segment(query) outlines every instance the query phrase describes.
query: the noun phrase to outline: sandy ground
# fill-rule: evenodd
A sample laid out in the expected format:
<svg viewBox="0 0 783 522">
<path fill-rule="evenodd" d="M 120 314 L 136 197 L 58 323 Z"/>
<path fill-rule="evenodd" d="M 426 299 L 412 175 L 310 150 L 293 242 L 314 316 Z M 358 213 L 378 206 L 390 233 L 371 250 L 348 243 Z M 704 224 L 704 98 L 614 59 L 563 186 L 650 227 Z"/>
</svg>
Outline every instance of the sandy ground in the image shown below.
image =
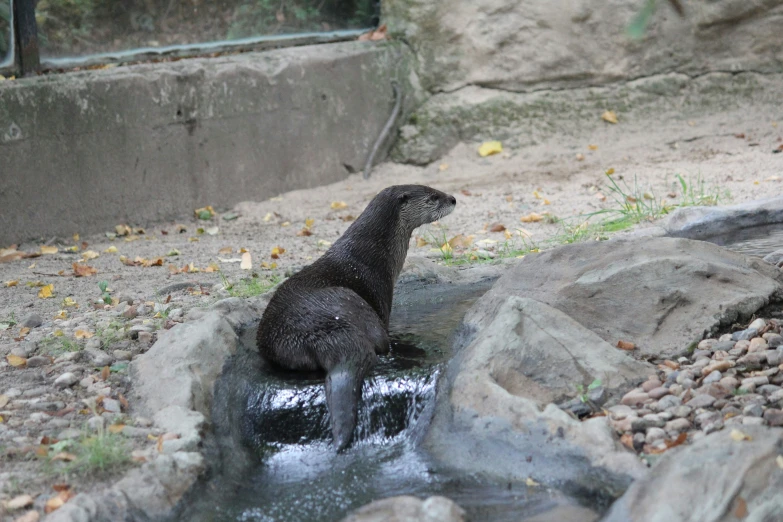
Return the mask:
<svg viewBox="0 0 783 522">
<path fill-rule="evenodd" d="M 58 247 L 58 253 L 0 264 L 0 320 L 20 319 L 35 311 L 46 321 L 53 320 L 68 296 L 83 309 L 100 296 L 98 281 L 108 280 L 111 295 L 157 300 L 156 292 L 175 282 L 192 281 L 205 287 L 197 292 L 179 292 L 171 298 L 186 307 L 214 300 L 211 288 L 225 277 L 233 283 L 254 273 L 263 278 L 310 262 L 350 225 L 351 216 L 357 216 L 376 192 L 388 185 L 407 183 L 427 184 L 456 195 L 457 209 L 439 224 L 423 227 L 413 235 L 431 241 L 463 234 L 474 238 L 470 249 L 498 250 L 505 242 L 519 249 L 527 245 L 549 247 L 551 238 L 562 235 L 585 220 L 585 215 L 599 210 L 619 208 L 607 186 L 606 169 L 614 169 L 613 178 L 630 192 L 647 193 L 674 205 L 684 201 L 675 175 L 679 174 L 700 194 L 718 195 L 720 204 L 741 202 L 782 193 L 783 155 L 771 152 L 780 146 L 783 129 L 760 110 L 758 114 L 746 112 L 706 116 L 697 122 L 671 121 L 611 126 L 600 121 L 592 135 L 548 142 L 483 158 L 477 154 L 477 144 L 460 144 L 440 161 L 426 167 L 386 163 L 377 167 L 368 182 L 357 174 L 332 185 L 287 193 L 263 202 L 244 202 L 234 209 L 240 216 L 228 222 L 219 215 L 207 222 L 183 215 L 184 232 L 177 232 L 177 224 L 129 223 L 131 227 L 143 227 L 145 233 L 132 242 L 121 236 L 112 241 L 104 235 L 78 238 L 53 238 L 45 243 Z M 88 277 L 73 277 L 73 263 L 80 260 L 86 248 L 101 255 L 86 262 L 98 272 Z M 515 233 L 510 241 L 503 232 L 489 232 L 497 222 L 514 231 L 521 228 L 531 234 L 525 245 Z M 118 257 L 153 259 L 163 257 L 163 266 L 125 266 Z M 555 215 L 561 223 L 522 223 L 519 219 L 532 213 Z M 239 248 L 250 252 L 254 270 L 241 270 L 240 263 L 220 261 L 240 258 Z M 39 299 L 39 288 L 27 286 L 37 282 L 54 285 L 53 298 Z M 19 334 L 18 327 L 0 331 L 0 344 L 12 342 Z M 414 239 L 409 253 L 431 255 L 432 245 L 418 246 Z M 173 273 L 168 264 L 180 268 L 191 264 L 201 272 Z M 19 244 L 19 251 L 38 252 L 42 244 Z M 197 228 L 219 227 L 217 235 L 199 234 Z M 270 257 L 275 246 L 286 250 L 275 260 Z M 312 219 L 309 236 L 300 234 L 308 219 Z M 78 253 L 66 252 L 66 248 L 78 244 Z M 332 209 L 334 202 L 344 202 L 345 208 Z M 119 223 L 105 223 L 107 233 Z M 105 252 L 114 245 L 118 253 Z"/>
</svg>

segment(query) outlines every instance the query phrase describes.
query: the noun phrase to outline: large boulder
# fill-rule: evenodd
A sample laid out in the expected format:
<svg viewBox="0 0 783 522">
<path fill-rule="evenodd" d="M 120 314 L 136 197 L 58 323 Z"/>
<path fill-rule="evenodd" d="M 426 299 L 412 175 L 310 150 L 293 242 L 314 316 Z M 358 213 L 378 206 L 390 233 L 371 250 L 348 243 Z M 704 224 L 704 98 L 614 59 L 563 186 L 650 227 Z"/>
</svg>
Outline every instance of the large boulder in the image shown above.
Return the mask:
<svg viewBox="0 0 783 522">
<path fill-rule="evenodd" d="M 612 345 L 625 341 L 634 343 L 644 355 L 667 356 L 678 352 L 707 334 L 752 314 L 772 300 L 783 297 L 781 271 L 759 259 L 747 257 L 706 242 L 662 237 L 651 237 L 569 245 L 539 254 L 529 255 L 505 274 L 467 313 L 464 321 L 469 329 L 480 330 L 489 325 L 510 296 L 524 296 L 547 304 L 561 311 Z"/>
<path fill-rule="evenodd" d="M 688 446 L 682 446 L 668 451 L 645 478 L 639 480 L 613 505 L 603 522 L 725 522 L 741 520 L 759 522 L 783 520 L 783 457 L 783 429 L 758 426 L 742 426 L 740 430 L 725 430 L 714 433 Z"/>
<path fill-rule="evenodd" d="M 706 239 L 721 236 L 731 237 L 734 233 L 747 235 L 750 227 L 763 227 L 783 223 L 783 196 L 770 198 L 727 206 L 714 207 L 704 206 L 679 208 L 668 219 L 665 226 L 667 234 L 672 237 L 682 237 L 692 239 Z"/>
<path fill-rule="evenodd" d="M 523 1 L 499 0 L 408 0 L 382 2 L 383 14 L 392 34 L 409 43 L 419 57 L 419 73 L 424 87 L 433 92 L 451 92 L 470 84 L 510 91 L 586 86 L 669 72 L 681 72 L 692 76 L 711 71 L 780 71 L 783 66 L 783 41 L 779 36 L 779 18 L 783 11 L 783 0 L 746 1 L 742 0 L 717 0 L 709 2 L 683 2 L 687 15 L 679 18 L 666 2 L 660 2 L 642 39 L 635 40 L 627 36 L 626 29 L 646 4 L 637 0 L 615 0 L 611 2 L 594 2 L 589 0 Z"/>
<path fill-rule="evenodd" d="M 492 311 L 494 318 L 481 328 L 450 364 L 426 444 L 436 458 L 451 466 L 470 472 L 480 472 L 505 480 L 533 480 L 562 484 L 580 491 L 606 496 L 618 496 L 633 478 L 641 475 L 645 468 L 616 439 L 603 416 L 580 422 L 553 404 L 555 400 L 578 394 L 578 388 L 599 378 L 608 389 L 632 387 L 655 370 L 651 365 L 636 360 L 610 345 L 560 311 L 535 300 L 511 296 Z"/>
</svg>

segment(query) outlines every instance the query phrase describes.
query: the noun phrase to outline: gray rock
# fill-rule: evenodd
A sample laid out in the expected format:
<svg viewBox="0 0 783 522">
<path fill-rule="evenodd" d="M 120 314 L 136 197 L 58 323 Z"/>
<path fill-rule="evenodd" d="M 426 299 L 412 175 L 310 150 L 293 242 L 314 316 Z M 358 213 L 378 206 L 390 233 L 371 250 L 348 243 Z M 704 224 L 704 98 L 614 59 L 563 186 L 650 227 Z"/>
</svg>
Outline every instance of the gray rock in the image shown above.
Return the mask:
<svg viewBox="0 0 783 522">
<path fill-rule="evenodd" d="M 50 358 L 43 356 L 35 356 L 27 359 L 27 367 L 32 368 L 44 366 L 52 364 L 52 360 Z"/>
<path fill-rule="evenodd" d="M 770 408 L 765 411 L 763 415 L 764 420 L 768 422 L 772 426 L 783 426 L 783 410 Z"/>
<path fill-rule="evenodd" d="M 777 350 L 769 350 L 765 352 L 766 358 L 767 363 L 771 366 L 779 366 L 783 361 L 783 352 Z"/>
<path fill-rule="evenodd" d="M 116 360 L 123 361 L 128 361 L 132 359 L 132 352 L 125 350 L 113 350 L 112 354 Z"/>
<path fill-rule="evenodd" d="M 20 327 L 37 328 L 43 324 L 43 318 L 36 313 L 32 313 L 20 321 Z"/>
<path fill-rule="evenodd" d="M 511 268 L 467 313 L 464 320 L 467 326 L 479 328 L 488 323 L 509 295 L 520 295 L 546 303 L 563 312 L 613 345 L 619 340 L 633 342 L 643 355 L 665 355 L 677 352 L 692 341 L 697 332 L 711 331 L 741 315 L 753 313 L 781 289 L 779 270 L 759 260 L 743 256 L 706 242 L 667 238 L 643 238 L 579 243 L 528 256 Z M 665 320 L 666 328 L 656 326 Z"/>
<path fill-rule="evenodd" d="M 37 349 L 37 343 L 29 341 L 24 341 L 12 347 L 10 353 L 17 356 L 27 358 L 31 357 Z"/>
<path fill-rule="evenodd" d="M 97 416 L 92 416 L 86 423 L 87 427 L 92 431 L 98 431 L 103 429 L 106 425 L 106 421 L 103 417 Z"/>
<path fill-rule="evenodd" d="M 678 433 L 689 430 L 691 427 L 691 423 L 685 418 L 677 418 L 667 422 L 664 429 L 668 433 Z"/>
<path fill-rule="evenodd" d="M 685 404 L 694 409 L 702 408 L 706 408 L 712 406 L 716 399 L 710 395 L 706 394 L 700 394 L 695 396 Z"/>
<path fill-rule="evenodd" d="M 760 426 L 765 424 L 765 420 L 760 417 L 749 417 L 739 416 L 732 419 L 741 419 L 741 424 L 744 425 L 756 426 Z"/>
<path fill-rule="evenodd" d="M 466 519 L 464 510 L 448 498 L 440 496 L 429 497 L 423 501 L 416 497 L 410 496 L 397 496 L 375 501 L 358 509 L 345 518 L 342 522 L 377 522 L 384 521 L 407 522 L 462 522 Z"/>
<path fill-rule="evenodd" d="M 755 403 L 751 404 L 745 406 L 742 411 L 744 416 L 755 417 L 761 417 L 764 412 L 763 407 L 759 404 Z"/>
<path fill-rule="evenodd" d="M 747 329 L 735 332 L 732 335 L 732 339 L 736 341 L 746 340 L 750 340 L 758 335 L 758 330 L 752 328 Z"/>
<path fill-rule="evenodd" d="M 647 430 L 645 441 L 648 444 L 653 444 L 658 441 L 666 438 L 666 432 L 662 428 L 658 427 L 652 427 Z"/>
<path fill-rule="evenodd" d="M 79 378 L 74 374 L 70 372 L 68 372 L 59 376 L 54 382 L 54 386 L 58 388 L 66 388 L 72 386 L 78 382 Z"/>
<path fill-rule="evenodd" d="M 153 337 L 153 333 L 145 331 L 140 331 L 138 332 L 137 333 L 137 339 L 142 343 L 148 344 L 152 342 Z"/>
<path fill-rule="evenodd" d="M 779 334 L 774 334 L 774 333 L 769 335 L 767 339 L 768 344 L 770 348 L 778 348 L 783 346 L 783 337 Z"/>
<path fill-rule="evenodd" d="M 780 249 L 773 252 L 764 256 L 763 260 L 774 265 L 778 267 L 783 267 L 783 249 Z"/>
<path fill-rule="evenodd" d="M 121 413 L 121 405 L 119 401 L 114 399 L 108 398 L 104 398 L 102 402 L 104 408 L 107 412 L 112 413 Z"/>
<path fill-rule="evenodd" d="M 649 395 L 652 399 L 657 400 L 665 396 L 670 394 L 670 392 L 667 388 L 661 387 L 659 387 L 654 389 L 649 392 Z"/>
<path fill-rule="evenodd" d="M 658 408 L 662 410 L 669 410 L 682 404 L 682 398 L 672 395 L 667 396 L 663 397 L 658 401 Z"/>
<path fill-rule="evenodd" d="M 779 493 L 783 487 L 783 476 L 776 462 L 783 439 L 783 430 L 757 426 L 743 426 L 742 430 L 751 440 L 734 441 L 727 430 L 718 432 L 664 454 L 647 476 L 636 481 L 629 489 L 611 508 L 603 522 L 715 522 L 732 519 L 733 505 L 729 500 L 739 497 L 746 499 L 749 520 L 783 520 L 783 498 Z"/>
<path fill-rule="evenodd" d="M 65 403 L 60 401 L 44 401 L 42 402 L 31 403 L 27 406 L 32 410 L 45 411 L 57 411 L 61 410 L 65 408 Z"/>
<path fill-rule="evenodd" d="M 775 393 L 781 390 L 781 386 L 769 384 L 758 387 L 757 391 L 762 394 L 766 396 L 771 396 Z"/>
<path fill-rule="evenodd" d="M 605 418 L 596 418 L 578 422 L 552 404 L 560 395 L 573 393 L 574 380 L 589 382 L 598 377 L 607 389 L 640 382 L 654 370 L 651 366 L 634 360 L 560 312 L 532 299 L 510 297 L 497 309 L 493 319 L 477 332 L 451 362 L 449 385 L 440 393 L 437 408 L 425 443 L 436 457 L 459 469 L 485 473 L 504 478 L 533 478 L 540 481 L 561 480 L 587 481 L 594 488 L 606 487 L 594 477 L 597 468 L 603 476 L 623 483 L 633 474 L 643 472 L 638 461 L 615 440 Z M 470 457 L 476 450 L 483 455 L 482 460 Z M 534 451 L 538 457 L 531 462 L 525 458 Z"/>
<path fill-rule="evenodd" d="M 90 360 L 93 365 L 98 367 L 109 366 L 113 363 L 113 357 L 109 354 L 103 351 L 98 349 L 94 349 L 86 348 L 84 352 Z"/>
<path fill-rule="evenodd" d="M 717 352 L 718 351 L 725 351 L 727 352 L 735 347 L 735 342 L 731 340 L 726 341 L 718 341 L 713 347 L 713 351 Z"/>
<path fill-rule="evenodd" d="M 723 377 L 721 372 L 719 371 L 713 371 L 707 375 L 702 382 L 704 383 L 702 384 L 707 384 L 719 382 L 722 378 Z"/>
<path fill-rule="evenodd" d="M 62 440 L 73 439 L 81 437 L 82 433 L 80 430 L 72 428 L 67 428 L 67 429 L 60 431 L 56 438 Z"/>
</svg>

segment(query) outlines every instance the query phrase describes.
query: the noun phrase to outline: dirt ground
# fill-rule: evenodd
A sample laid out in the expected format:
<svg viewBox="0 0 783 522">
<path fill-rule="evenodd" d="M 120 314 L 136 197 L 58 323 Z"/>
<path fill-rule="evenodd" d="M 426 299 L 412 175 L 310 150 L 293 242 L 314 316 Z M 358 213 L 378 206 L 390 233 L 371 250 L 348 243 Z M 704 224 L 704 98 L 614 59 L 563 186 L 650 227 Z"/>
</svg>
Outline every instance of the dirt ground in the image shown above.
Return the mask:
<svg viewBox="0 0 783 522">
<path fill-rule="evenodd" d="M 119 347 L 130 358 L 145 350 L 139 339 L 154 342 L 154 331 L 188 309 L 209 304 L 228 295 L 247 295 L 265 288 L 289 271 L 314 260 L 340 235 L 380 189 L 393 184 L 422 183 L 456 195 L 457 209 L 441 222 L 421 228 L 414 235 L 409 254 L 444 258 L 438 246 L 460 234 L 466 238 L 454 241 L 451 262 L 480 262 L 470 257 L 518 255 L 532 248 L 548 248 L 564 242 L 610 236 L 613 228 L 579 228 L 591 213 L 603 210 L 611 212 L 590 218 L 589 223 L 622 216 L 606 173 L 629 195 L 648 205 L 665 199 L 668 206 L 701 202 L 731 204 L 782 194 L 783 154 L 772 152 L 781 146 L 782 127 L 761 110 L 709 115 L 698 121 L 663 121 L 611 126 L 597 118 L 595 132 L 580 138 L 554 139 L 526 148 L 480 158 L 477 143 L 459 145 L 441 160 L 425 167 L 386 163 L 377 167 L 367 182 L 358 173 L 332 185 L 290 192 L 263 202 L 245 202 L 205 220 L 183 215 L 179 223 L 105 223 L 106 232 L 115 233 L 117 224 L 131 227 L 129 235 L 110 238 L 106 234 L 77 238 L 52 238 L 44 243 L 18 244 L 18 252 L 40 253 L 42 246 L 56 247 L 56 252 L 0 263 L 0 397 L 25 379 L 9 354 L 30 341 L 38 344 L 38 354 L 58 356 L 43 349 L 67 340 L 68 351 L 101 336 L 103 350 L 110 353 Z M 121 375 L 102 380 L 98 368 L 73 368 L 76 373 L 96 382 L 75 394 L 93 395 L 110 384 L 112 397 L 127 389 Z M 103 334 L 113 320 L 124 320 L 116 306 L 127 309 L 126 303 L 149 309 L 116 328 L 128 335 L 131 324 L 151 330 L 128 339 Z M 0 449 L 7 451 L 36 439 L 37 424 L 19 419 L 13 429 L 29 428 L 24 436 L 0 438 Z M 39 470 L 27 460 L 4 460 L 4 470 L 33 476 Z M 20 491 L 0 491 L 0 500 L 44 486 L 22 476 Z M 53 378 L 69 368 L 68 361 L 41 362 L 55 365 L 45 372 Z M 41 317 L 42 325 L 26 330 L 21 323 L 33 313 Z M 95 274 L 74 277 L 74 262 L 94 268 Z M 249 252 L 253 268 L 243 269 L 239 260 Z M 50 399 L 69 402 L 64 389 Z M 520 221 L 537 213 L 541 221 Z M 71 428 L 81 429 L 78 420 L 69 421 Z M 53 285 L 47 298 L 42 285 Z M 676 175 L 687 183 L 685 194 Z M 104 296 L 100 281 L 108 283 Z M 144 448 L 145 437 L 135 447 Z M 146 424 L 135 418 L 136 427 Z"/>
</svg>

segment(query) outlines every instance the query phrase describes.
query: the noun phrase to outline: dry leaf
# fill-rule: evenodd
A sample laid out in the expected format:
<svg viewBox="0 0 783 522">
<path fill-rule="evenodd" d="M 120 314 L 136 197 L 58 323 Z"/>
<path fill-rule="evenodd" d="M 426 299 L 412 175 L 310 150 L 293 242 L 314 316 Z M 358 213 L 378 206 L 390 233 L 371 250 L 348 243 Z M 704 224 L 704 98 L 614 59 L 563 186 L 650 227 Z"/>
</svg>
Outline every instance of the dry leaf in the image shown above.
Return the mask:
<svg viewBox="0 0 783 522">
<path fill-rule="evenodd" d="M 59 460 L 68 462 L 76 460 L 77 458 L 75 454 L 64 452 L 60 452 L 55 455 L 50 459 L 53 461 L 57 461 Z"/>
<path fill-rule="evenodd" d="M 654 448 L 647 451 L 652 454 L 659 454 L 664 452 L 673 447 L 683 444 L 687 439 L 687 432 L 682 432 L 674 439 L 664 440 L 665 446 L 662 448 Z"/>
<path fill-rule="evenodd" d="M 315 221 L 315 220 L 311 218 L 307 218 L 305 221 L 305 227 L 307 228 L 311 228 L 313 225 Z"/>
<path fill-rule="evenodd" d="M 119 225 L 115 226 L 115 232 L 117 236 L 126 236 L 131 234 L 132 230 L 129 226 L 122 224 L 123 225 Z"/>
<path fill-rule="evenodd" d="M 22 337 L 26 336 L 30 331 L 30 328 L 28 327 L 22 327 L 19 332 L 19 336 Z"/>
<path fill-rule="evenodd" d="M 63 301 L 63 305 L 67 307 L 78 307 L 78 304 L 70 297 L 66 297 Z"/>
<path fill-rule="evenodd" d="M 481 157 L 487 157 L 487 156 L 500 153 L 503 150 L 501 141 L 489 141 L 482 143 L 479 147 L 478 152 Z"/>
<path fill-rule="evenodd" d="M 125 426 L 124 424 L 113 424 L 108 427 L 108 431 L 113 434 L 118 434 L 122 432 Z"/>
<path fill-rule="evenodd" d="M 168 432 L 163 434 L 158 437 L 156 446 L 159 453 L 162 453 L 163 450 L 162 445 L 164 441 L 169 440 L 175 440 L 180 438 L 180 435 L 172 432 Z"/>
<path fill-rule="evenodd" d="M 618 123 L 617 115 L 614 111 L 606 110 L 601 116 L 601 118 L 605 121 L 609 123 L 615 124 Z"/>
<path fill-rule="evenodd" d="M 118 399 L 123 409 L 126 410 L 129 408 L 129 403 L 127 399 L 125 398 L 123 394 L 118 394 Z"/>
<path fill-rule="evenodd" d="M 282 247 L 276 246 L 277 247 L 273 247 L 271 254 L 271 258 L 276 259 L 278 259 L 281 254 L 285 253 L 286 250 Z"/>
<path fill-rule="evenodd" d="M 376 29 L 363 34 L 358 37 L 358 41 L 378 41 L 383 40 L 387 38 L 387 25 L 384 23 Z"/>
<path fill-rule="evenodd" d="M 779 468 L 783 469 L 783 456 L 779 455 L 776 458 L 776 462 Z"/>
<path fill-rule="evenodd" d="M 490 226 L 489 231 L 492 232 L 502 232 L 506 231 L 506 226 L 500 223 L 495 223 Z"/>
<path fill-rule="evenodd" d="M 63 320 L 67 319 L 67 311 L 63 310 L 59 310 L 57 314 L 54 317 L 54 319 L 59 319 Z"/>
<path fill-rule="evenodd" d="M 527 478 L 526 478 L 525 482 L 528 487 L 532 487 L 539 486 L 540 484 L 531 478 L 529 477 Z"/>
<path fill-rule="evenodd" d="M 11 354 L 6 355 L 5 359 L 7 360 L 9 364 L 15 368 L 23 368 L 27 365 L 27 361 L 24 357 L 20 357 L 11 353 Z"/>
<path fill-rule="evenodd" d="M 593 150 L 593 151 L 598 149 L 598 146 L 593 144 L 589 144 L 588 146 L 589 150 Z"/>
<path fill-rule="evenodd" d="M 732 429 L 730 433 L 730 436 L 734 441 L 739 442 L 746 440 L 751 441 L 752 437 L 737 429 Z"/>
<path fill-rule="evenodd" d="M 296 235 L 302 237 L 302 236 L 307 237 L 312 235 L 312 231 L 307 228 L 303 228 L 303 229 L 297 232 Z"/>
<path fill-rule="evenodd" d="M 73 490 L 68 490 L 60 491 L 56 496 L 49 499 L 46 502 L 44 510 L 46 514 L 48 514 L 58 509 L 74 496 Z"/>
<path fill-rule="evenodd" d="M 442 172 L 448 169 L 449 168 L 449 164 L 443 163 L 439 165 L 438 169 Z"/>
<path fill-rule="evenodd" d="M 0 395 L 0 408 L 2 408 L 6 406 L 9 403 L 10 399 L 5 395 Z"/>
<path fill-rule="evenodd" d="M 605 171 L 605 174 L 609 176 L 610 176 L 614 174 L 615 173 L 615 169 L 614 168 L 610 168 Z"/>
<path fill-rule="evenodd" d="M 747 504 L 745 500 L 741 497 L 737 497 L 736 499 L 734 513 L 735 516 L 740 519 L 747 517 L 748 513 Z"/>
<path fill-rule="evenodd" d="M 107 381 L 110 375 L 110 370 L 109 366 L 105 366 L 101 369 L 100 376 L 102 381 Z"/>
<path fill-rule="evenodd" d="M 79 329 L 74 332 L 74 337 L 77 339 L 88 339 L 93 337 L 94 333 L 81 329 Z"/>
<path fill-rule="evenodd" d="M 221 248 L 218 252 L 218 254 L 223 255 L 227 255 L 232 253 L 233 252 L 233 248 L 229 246 L 230 247 L 225 247 Z"/>
<path fill-rule="evenodd" d="M 534 222 L 538 222 L 542 220 L 543 216 L 537 213 L 534 212 L 520 218 L 520 221 L 526 223 Z"/>
<path fill-rule="evenodd" d="M 41 254 L 55 254 L 58 252 L 58 248 L 54 246 L 47 246 L 45 245 L 40 247 L 40 250 Z"/>
<path fill-rule="evenodd" d="M 51 298 L 53 297 L 54 284 L 50 284 L 41 288 L 38 293 L 38 297 L 42 299 Z"/>
<path fill-rule="evenodd" d="M 596 198 L 603 202 L 604 201 L 606 201 L 607 197 L 603 194 L 601 192 L 597 192 L 595 195 Z"/>
<path fill-rule="evenodd" d="M 622 350 L 631 351 L 635 349 L 635 347 L 634 343 L 625 341 L 619 340 L 616 345 L 616 347 L 622 349 Z"/>
<path fill-rule="evenodd" d="M 196 218 L 203 220 L 208 220 L 215 216 L 215 211 L 211 206 L 207 206 L 202 208 L 197 209 L 194 211 Z"/>
<path fill-rule="evenodd" d="M 577 153 L 576 156 L 576 160 L 578 161 L 582 161 L 586 158 L 585 157 L 582 153 Z"/>
<path fill-rule="evenodd" d="M 448 241 L 448 244 L 451 248 L 468 247 L 473 243 L 473 236 L 466 236 L 462 234 L 457 234 L 459 235 L 455 236 Z"/>
<path fill-rule="evenodd" d="M 28 507 L 32 505 L 34 501 L 33 496 L 25 494 L 17 496 L 10 500 L 5 503 L 5 508 L 11 511 Z"/>
<path fill-rule="evenodd" d="M 94 268 L 85 264 L 73 263 L 72 268 L 73 266 L 74 277 L 83 277 L 97 274 L 97 269 Z"/>
<path fill-rule="evenodd" d="M 14 287 L 18 285 L 19 281 L 17 280 L 9 280 L 11 281 L 6 281 L 5 284 L 6 287 Z"/>
<path fill-rule="evenodd" d="M 98 252 L 90 250 L 89 250 L 82 252 L 82 257 L 85 261 L 89 260 L 94 259 L 100 256 Z"/>
<path fill-rule="evenodd" d="M 245 270 L 251 270 L 252 268 L 252 264 L 251 255 L 248 251 L 242 254 L 240 269 Z"/>
<path fill-rule="evenodd" d="M 336 210 L 347 208 L 347 204 L 345 202 L 339 201 L 335 201 L 330 204 L 331 209 Z"/>
</svg>

